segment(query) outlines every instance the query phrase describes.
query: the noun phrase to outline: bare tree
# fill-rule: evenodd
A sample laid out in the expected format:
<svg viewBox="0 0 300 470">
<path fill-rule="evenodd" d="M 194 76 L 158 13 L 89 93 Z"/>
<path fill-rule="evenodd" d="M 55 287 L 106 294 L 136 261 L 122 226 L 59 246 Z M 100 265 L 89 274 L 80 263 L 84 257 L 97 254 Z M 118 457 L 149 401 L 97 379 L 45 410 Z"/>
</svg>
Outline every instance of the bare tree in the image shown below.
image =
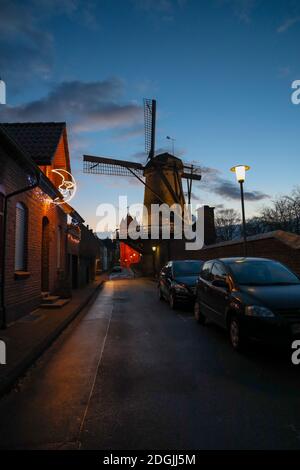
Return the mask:
<svg viewBox="0 0 300 470">
<path fill-rule="evenodd" d="M 261 211 L 260 218 L 263 223 L 268 230 L 277 230 L 279 229 L 291 232 L 300 234 L 300 187 L 294 189 L 290 195 L 286 195 L 279 197 L 273 201 L 273 205 L 270 207 L 264 207 Z"/>
<path fill-rule="evenodd" d="M 232 209 L 221 209 L 217 211 L 215 218 L 215 222 L 217 237 L 218 241 L 226 241 L 231 240 L 236 237 L 240 235 L 240 224 L 241 220 L 239 214 L 236 210 Z"/>
<path fill-rule="evenodd" d="M 273 200 L 271 205 L 263 207 L 260 211 L 258 215 L 247 220 L 246 227 L 247 236 L 250 236 L 276 230 L 282 230 L 294 233 L 300 234 L 300 187 L 296 187 L 289 195 L 280 196 Z M 217 237 L 218 241 L 226 241 L 231 240 L 241 235 L 241 220 L 238 212 L 233 209 L 219 209 L 216 213 L 215 218 L 215 222 Z"/>
</svg>

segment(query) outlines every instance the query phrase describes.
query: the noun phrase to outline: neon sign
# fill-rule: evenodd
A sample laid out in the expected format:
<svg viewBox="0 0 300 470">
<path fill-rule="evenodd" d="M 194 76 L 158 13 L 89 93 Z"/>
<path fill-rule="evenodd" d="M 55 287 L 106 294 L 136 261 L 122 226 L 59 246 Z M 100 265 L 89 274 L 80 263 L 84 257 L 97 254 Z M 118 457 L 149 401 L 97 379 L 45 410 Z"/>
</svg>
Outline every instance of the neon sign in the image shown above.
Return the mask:
<svg viewBox="0 0 300 470">
<path fill-rule="evenodd" d="M 58 174 L 61 178 L 61 183 L 58 187 L 58 189 L 62 196 L 62 200 L 59 198 L 54 199 L 53 202 L 55 204 L 61 204 L 70 202 L 71 200 L 75 195 L 77 189 L 77 185 L 75 180 L 71 173 L 64 169 L 53 169 L 52 172 Z"/>
</svg>

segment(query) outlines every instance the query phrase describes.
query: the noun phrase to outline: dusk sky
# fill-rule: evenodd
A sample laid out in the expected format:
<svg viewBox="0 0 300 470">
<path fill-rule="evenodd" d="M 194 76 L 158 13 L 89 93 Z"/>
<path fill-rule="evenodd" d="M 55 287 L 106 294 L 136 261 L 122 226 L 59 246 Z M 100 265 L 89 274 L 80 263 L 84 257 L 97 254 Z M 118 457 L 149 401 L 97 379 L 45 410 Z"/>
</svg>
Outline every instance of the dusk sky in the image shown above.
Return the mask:
<svg viewBox="0 0 300 470">
<path fill-rule="evenodd" d="M 247 216 L 253 215 L 277 195 L 289 193 L 299 182 L 300 134 L 300 107 L 291 103 L 291 83 L 300 78 L 299 46 L 300 42 L 300 1 L 296 0 L 38 0 L 22 1 L 0 0 L 0 77 L 5 80 L 7 88 L 7 106 L 0 106 L 0 121 L 67 121 L 72 170 L 78 184 L 77 194 L 72 203 L 90 225 L 96 227 L 95 209 L 99 203 L 117 203 L 118 195 L 128 195 L 129 203 L 142 202 L 143 186 L 132 178 L 82 175 L 82 153 L 92 154 L 145 162 L 142 99 L 156 97 L 158 109 L 157 150 L 172 149 L 165 137 L 169 135 L 175 138 L 175 154 L 187 161 L 196 162 L 203 167 L 203 180 L 194 185 L 194 202 L 240 210 L 239 188 L 229 168 L 235 164 L 244 163 L 251 166 L 246 182 Z"/>
</svg>

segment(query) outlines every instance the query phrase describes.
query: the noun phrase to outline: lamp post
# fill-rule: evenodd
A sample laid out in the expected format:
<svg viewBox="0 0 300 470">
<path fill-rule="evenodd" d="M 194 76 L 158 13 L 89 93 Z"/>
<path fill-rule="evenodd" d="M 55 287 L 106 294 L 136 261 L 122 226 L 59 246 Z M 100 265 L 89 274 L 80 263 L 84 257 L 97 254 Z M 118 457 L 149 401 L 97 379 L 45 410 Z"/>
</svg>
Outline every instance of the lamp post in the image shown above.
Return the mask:
<svg viewBox="0 0 300 470">
<path fill-rule="evenodd" d="M 155 255 L 157 247 L 154 245 L 153 247 L 152 245 L 153 261 L 153 268 L 154 278 L 156 275 L 156 270 Z"/>
<path fill-rule="evenodd" d="M 243 186 L 245 179 L 245 174 L 250 168 L 250 166 L 246 165 L 237 165 L 233 167 L 232 166 L 231 171 L 235 173 L 236 175 L 237 180 L 240 185 L 241 196 L 242 216 L 243 235 L 244 245 L 244 256 L 247 256 L 247 246 L 246 225 L 245 215 L 244 198 L 244 193 Z"/>
</svg>

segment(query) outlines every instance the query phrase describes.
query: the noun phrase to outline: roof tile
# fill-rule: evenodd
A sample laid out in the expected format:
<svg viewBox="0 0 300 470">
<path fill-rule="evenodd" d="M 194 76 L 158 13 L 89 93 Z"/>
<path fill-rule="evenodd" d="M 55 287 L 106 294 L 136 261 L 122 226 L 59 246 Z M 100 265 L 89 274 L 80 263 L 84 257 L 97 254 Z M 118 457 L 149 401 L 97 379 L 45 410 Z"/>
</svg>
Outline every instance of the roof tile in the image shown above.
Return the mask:
<svg viewBox="0 0 300 470">
<path fill-rule="evenodd" d="M 30 157 L 39 165 L 50 165 L 53 159 L 60 139 L 66 125 L 64 122 L 38 122 L 34 123 L 28 122 L 26 123 L 1 123 L 1 125 L 7 132 L 10 136 L 26 153 Z"/>
</svg>

